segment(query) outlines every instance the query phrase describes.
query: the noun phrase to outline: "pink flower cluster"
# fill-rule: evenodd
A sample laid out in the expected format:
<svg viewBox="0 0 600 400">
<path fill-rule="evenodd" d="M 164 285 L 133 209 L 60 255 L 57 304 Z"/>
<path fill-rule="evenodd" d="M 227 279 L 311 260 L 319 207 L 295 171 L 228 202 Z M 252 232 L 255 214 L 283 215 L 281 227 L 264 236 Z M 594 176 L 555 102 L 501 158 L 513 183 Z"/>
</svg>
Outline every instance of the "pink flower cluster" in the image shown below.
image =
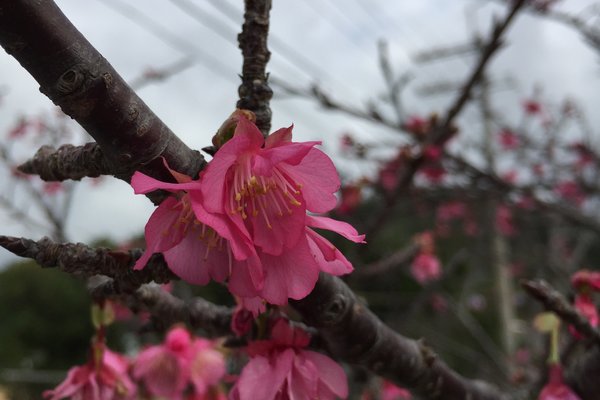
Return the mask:
<svg viewBox="0 0 600 400">
<path fill-rule="evenodd" d="M 441 268 L 441 264 L 435 253 L 434 240 L 433 232 L 423 232 L 416 237 L 416 241 L 420 248 L 418 253 L 411 265 L 411 274 L 419 283 L 423 285 L 440 278 L 442 273 Z"/>
<path fill-rule="evenodd" d="M 222 146 L 197 181 L 171 170 L 178 183 L 161 182 L 138 172 L 133 175 L 131 183 L 136 193 L 146 193 L 159 189 L 170 191 L 173 195 L 160 204 L 148 221 L 145 231 L 147 249 L 135 265 L 135 269 L 143 269 L 152 254 L 161 252 L 172 272 L 190 283 L 204 285 L 211 279 L 220 282 L 227 281 L 229 290 L 238 297 L 244 299 L 262 299 L 272 304 L 285 305 L 289 298 L 300 299 L 311 293 L 321 271 L 335 275 L 347 274 L 353 270 L 352 265 L 329 241 L 316 232 L 315 228 L 333 231 L 354 242 L 364 242 L 364 237 L 348 224 L 328 218 L 306 214 L 328 212 L 336 206 L 337 200 L 334 194 L 339 188 L 340 182 L 334 165 L 326 155 L 314 147 L 320 142 L 292 143 L 292 128 L 283 128 L 264 138 L 256 126 L 245 118 L 240 118 L 232 138 Z"/>
<path fill-rule="evenodd" d="M 275 321 L 271 330 L 271 339 L 251 342 L 247 349 L 250 359 L 230 393 L 229 400 L 276 400 L 309 399 L 332 400 L 339 398 L 346 398 L 348 394 L 347 380 L 344 370 L 335 362 L 325 355 L 304 349 L 309 345 L 310 338 L 304 330 L 292 328 L 287 320 L 280 318 Z"/>
<path fill-rule="evenodd" d="M 192 385 L 195 398 L 217 399 L 217 392 L 216 387 L 225 374 L 225 361 L 223 355 L 215 349 L 213 342 L 200 338 L 193 338 L 187 330 L 181 327 L 175 327 L 167 335 L 163 344 L 148 347 L 138 355 L 133 367 L 133 376 L 139 381 L 143 382 L 148 393 L 154 396 L 161 396 L 174 400 L 183 399 L 184 390 Z M 211 393 L 215 396 L 209 397 Z"/>
<path fill-rule="evenodd" d="M 87 364 L 73 367 L 68 371 L 66 379 L 54 389 L 43 392 L 43 398 L 51 400 L 59 400 L 65 398 L 69 398 L 73 400 L 132 400 L 136 398 L 137 390 L 136 386 L 128 375 L 129 360 L 122 356 L 107 349 L 102 345 L 94 347 L 93 356 Z"/>
<path fill-rule="evenodd" d="M 193 338 L 188 331 L 180 327 L 175 327 L 168 334 L 163 344 L 147 347 L 132 361 L 121 355 L 108 350 L 103 343 L 95 343 L 92 347 L 92 356 L 87 364 L 74 367 L 69 371 L 65 380 L 54 389 L 44 392 L 44 399 L 55 400 L 66 398 L 74 400 L 133 400 L 143 393 L 150 396 L 160 396 L 174 400 L 225 400 L 225 396 L 218 385 L 225 374 L 225 362 L 223 356 L 210 341 L 199 338 Z M 137 384 L 143 384 L 143 389 L 138 390 Z"/>
</svg>

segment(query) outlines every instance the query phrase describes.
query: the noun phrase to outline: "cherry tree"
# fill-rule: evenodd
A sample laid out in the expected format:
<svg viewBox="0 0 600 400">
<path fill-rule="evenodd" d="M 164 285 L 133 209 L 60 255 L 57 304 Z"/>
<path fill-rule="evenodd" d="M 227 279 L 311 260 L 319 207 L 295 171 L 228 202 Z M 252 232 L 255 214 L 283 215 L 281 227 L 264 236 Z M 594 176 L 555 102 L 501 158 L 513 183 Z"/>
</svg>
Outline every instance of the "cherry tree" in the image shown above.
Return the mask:
<svg viewBox="0 0 600 400">
<path fill-rule="evenodd" d="M 90 278 L 89 289 L 95 303 L 92 314 L 95 330 L 86 364 L 73 367 L 62 384 L 43 394 L 47 399 L 74 398 L 121 399 L 163 397 L 178 399 L 232 399 L 347 398 L 353 390 L 364 398 L 408 398 L 412 395 L 430 399 L 510 399 L 522 396 L 514 388 L 459 374 L 422 341 L 412 339 L 387 326 L 352 289 L 354 276 L 380 276 L 400 264 L 409 264 L 415 281 L 431 292 L 447 266 L 441 266 L 436 243 L 458 219 L 468 236 L 481 228 L 466 199 L 474 192 L 486 200 L 487 221 L 493 234 L 493 252 L 502 324 L 508 327 L 514 318 L 510 303 L 514 288 L 507 269 L 506 245 L 520 227 L 513 217 L 523 210 L 550 211 L 583 226 L 598 229 L 582 208 L 591 200 L 598 156 L 586 142 L 537 141 L 532 130 L 495 120 L 488 98 L 486 69 L 515 18 L 526 7 L 541 13 L 551 13 L 552 2 L 507 1 L 506 13 L 477 45 L 477 62 L 445 114 L 406 117 L 399 101 L 405 77 L 394 75 L 381 45 L 381 66 L 388 86 L 387 103 L 395 108 L 397 120 L 388 119 L 375 105 L 363 110 L 341 104 L 317 86 L 307 90 L 269 79 L 267 72 L 270 0 L 246 0 L 243 29 L 238 38 L 243 60 L 237 103 L 204 151 L 213 157 L 208 163 L 199 151 L 191 150 L 157 117 L 51 1 L 12 0 L 0 3 L 0 44 L 39 82 L 40 90 L 90 134 L 95 141 L 82 146 L 43 147 L 17 170 L 52 183 L 104 175 L 123 180 L 158 206 L 145 227 L 145 249 L 118 250 L 65 242 L 60 234 L 37 241 L 1 235 L 0 245 L 17 255 L 34 259 L 43 267 L 57 267 L 67 273 Z M 381 161 L 379 178 L 343 183 L 341 206 L 335 211 L 340 180 L 332 160 L 316 147 L 321 142 L 295 142 L 291 126 L 271 131 L 271 85 L 289 94 L 311 97 L 325 107 L 374 121 L 407 134 L 411 140 L 398 148 L 394 158 Z M 550 378 L 538 398 L 592 399 L 597 397 L 598 316 L 592 295 L 599 287 L 596 271 L 579 271 L 570 282 L 577 294 L 573 305 L 544 281 L 525 280 L 523 287 L 554 313 L 536 317 L 536 329 L 551 336 Z M 358 268 L 357 246 L 374 247 L 387 220 L 409 189 L 416 197 L 445 192 L 436 205 L 436 227 L 418 234 L 405 248 Z M 145 347 L 133 360 L 111 350 L 105 332 L 115 318 L 114 300 L 150 314 L 156 329 L 166 332 L 163 344 Z M 487 155 L 484 167 L 449 149 L 462 130 L 456 119 L 475 96 L 487 126 L 482 152 Z M 159 285 L 175 280 L 202 286 L 213 280 L 227 287 L 237 305 L 231 308 L 199 298 L 186 302 Z M 561 320 L 570 326 L 571 334 L 589 345 L 591 350 L 562 367 L 557 339 Z M 577 108 L 566 102 L 555 120 L 544 121 L 544 130 L 557 133 L 566 119 L 573 118 Z M 344 137 L 343 147 L 357 158 L 368 158 L 373 150 L 350 135 Z M 367 224 L 341 221 L 372 201 L 380 202 Z M 527 99 L 523 105 L 525 119 L 537 118 L 547 106 L 536 99 Z M 502 160 L 516 157 L 528 167 L 515 171 L 501 166 Z M 225 358 L 240 360 L 243 354 L 245 365 L 229 372 L 240 375 L 231 380 Z M 516 351 L 508 330 L 501 337 L 507 354 Z M 364 372 L 367 382 L 348 385 L 346 371 L 354 378 Z M 335 233 L 350 242 L 336 247 L 327 231 Z M 433 296 L 438 308 L 447 307 L 444 298 Z M 549 163 L 545 158 L 557 151 L 566 152 Z M 145 78 L 162 77 L 156 71 Z"/>
</svg>

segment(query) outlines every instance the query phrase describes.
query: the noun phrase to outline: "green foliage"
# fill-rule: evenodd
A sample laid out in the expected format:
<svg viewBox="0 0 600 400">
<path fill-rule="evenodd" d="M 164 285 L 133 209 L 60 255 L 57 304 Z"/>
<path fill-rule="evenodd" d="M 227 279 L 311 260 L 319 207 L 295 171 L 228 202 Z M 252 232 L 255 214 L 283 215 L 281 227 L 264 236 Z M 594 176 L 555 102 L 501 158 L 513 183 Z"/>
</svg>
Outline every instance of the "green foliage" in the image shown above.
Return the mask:
<svg viewBox="0 0 600 400">
<path fill-rule="evenodd" d="M 57 270 L 43 270 L 33 262 L 25 262 L 13 265 L 0 273 L 0 344 L 0 368 L 65 369 L 84 360 L 90 338 L 93 332 L 89 317 L 90 301 L 84 285 L 72 277 Z"/>
</svg>

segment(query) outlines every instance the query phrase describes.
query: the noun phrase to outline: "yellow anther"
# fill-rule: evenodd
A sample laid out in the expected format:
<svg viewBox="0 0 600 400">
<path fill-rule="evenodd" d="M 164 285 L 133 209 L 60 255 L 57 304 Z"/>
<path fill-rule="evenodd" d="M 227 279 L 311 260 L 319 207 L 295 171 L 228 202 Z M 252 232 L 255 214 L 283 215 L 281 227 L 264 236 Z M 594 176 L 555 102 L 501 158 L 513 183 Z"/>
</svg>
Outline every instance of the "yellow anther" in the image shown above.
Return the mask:
<svg viewBox="0 0 600 400">
<path fill-rule="evenodd" d="M 235 194 L 235 199 L 237 202 L 241 201 L 242 196 L 241 193 L 237 192 Z"/>
</svg>

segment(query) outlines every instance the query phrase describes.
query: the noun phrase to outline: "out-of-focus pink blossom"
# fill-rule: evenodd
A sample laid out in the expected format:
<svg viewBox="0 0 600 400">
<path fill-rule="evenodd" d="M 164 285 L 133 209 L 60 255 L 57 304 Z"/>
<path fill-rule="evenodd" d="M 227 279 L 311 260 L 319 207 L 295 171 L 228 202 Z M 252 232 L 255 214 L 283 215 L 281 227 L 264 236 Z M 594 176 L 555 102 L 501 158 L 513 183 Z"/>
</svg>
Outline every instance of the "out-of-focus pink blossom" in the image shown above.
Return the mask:
<svg viewBox="0 0 600 400">
<path fill-rule="evenodd" d="M 177 327 L 170 330 L 163 344 L 148 347 L 139 353 L 135 361 L 133 371 L 133 376 L 144 383 L 149 394 L 156 396 L 164 396 L 171 399 L 176 399 L 181 398 L 183 391 L 189 383 L 191 366 L 193 353 L 191 335 L 185 328 Z"/>
<path fill-rule="evenodd" d="M 580 400 L 580 398 L 568 387 L 564 381 L 562 367 L 559 365 L 551 365 L 548 376 L 548 382 L 542 389 L 538 398 L 538 400 Z"/>
<path fill-rule="evenodd" d="M 414 115 L 409 117 L 403 125 L 403 129 L 411 133 L 418 135 L 424 135 L 429 129 L 429 121 L 417 115 Z"/>
<path fill-rule="evenodd" d="M 425 165 L 420 169 L 420 173 L 431 183 L 440 183 L 447 174 L 446 169 L 442 166 L 438 164 L 433 164 L 429 165 Z"/>
<path fill-rule="evenodd" d="M 479 232 L 479 226 L 477 222 L 471 217 L 466 220 L 464 226 L 464 231 L 467 236 L 476 236 Z"/>
<path fill-rule="evenodd" d="M 23 117 L 22 117 L 18 119 L 16 124 L 9 130 L 8 135 L 7 135 L 9 139 L 15 139 L 23 136 L 27 133 L 30 126 L 30 122 L 27 118 Z"/>
<path fill-rule="evenodd" d="M 362 188 L 358 185 L 347 185 L 342 187 L 341 192 L 341 200 L 339 205 L 337 209 L 338 213 L 343 214 L 348 214 L 353 212 L 360 204 L 362 200 Z"/>
<path fill-rule="evenodd" d="M 337 398 L 346 398 L 348 394 L 347 380 L 343 369 L 335 362 L 325 355 L 304 349 L 308 346 L 310 339 L 307 333 L 301 330 L 292 328 L 286 320 L 278 318 L 271 331 L 271 339 L 251 342 L 247 348 L 250 359 L 229 394 L 229 400 L 275 400 L 308 399 L 333 400 Z"/>
<path fill-rule="evenodd" d="M 356 143 L 352 135 L 348 133 L 344 133 L 340 138 L 340 146 L 342 151 L 347 151 L 354 147 Z"/>
<path fill-rule="evenodd" d="M 505 182 L 512 185 L 516 183 L 518 176 L 518 171 L 516 170 L 511 170 L 507 171 L 501 175 L 501 179 Z"/>
<path fill-rule="evenodd" d="M 60 182 L 45 182 L 43 186 L 43 192 L 48 195 L 54 195 L 59 193 L 64 190 L 64 185 Z"/>
<path fill-rule="evenodd" d="M 531 115 L 536 115 L 541 114 L 542 110 L 542 107 L 540 103 L 534 100 L 526 100 L 521 104 L 523 104 L 523 108 L 526 114 Z"/>
<path fill-rule="evenodd" d="M 535 199 L 531 196 L 527 195 L 523 195 L 516 201 L 515 205 L 519 208 L 526 210 L 533 210 L 535 207 L 536 203 Z"/>
<path fill-rule="evenodd" d="M 582 143 L 578 142 L 571 145 L 571 149 L 576 153 L 577 157 L 575 164 L 576 169 L 580 170 L 586 167 L 586 166 L 594 164 L 596 161 L 596 156 L 590 148 L 586 145 Z"/>
<path fill-rule="evenodd" d="M 189 386 L 193 387 L 195 393 L 200 396 L 206 394 L 213 386 L 217 385 L 225 373 L 225 362 L 221 353 L 214 349 L 214 344 L 207 340 L 199 338 L 192 338 L 189 332 L 181 327 L 174 327 L 168 334 L 163 344 L 148 347 L 139 354 L 134 363 L 133 374 L 135 378 L 143 382 L 149 394 L 155 396 L 163 396 L 169 399 L 182 399 L 184 392 Z"/>
<path fill-rule="evenodd" d="M 423 154 L 424 158 L 429 161 L 438 161 L 440 160 L 443 153 L 442 147 L 438 146 L 429 146 L 424 149 Z"/>
<path fill-rule="evenodd" d="M 512 131 L 508 129 L 502 129 L 498 134 L 498 139 L 500 144 L 504 150 L 514 150 L 520 146 L 520 141 L 518 136 Z"/>
<path fill-rule="evenodd" d="M 54 389 L 43 392 L 43 398 L 50 400 L 59 400 L 65 398 L 69 398 L 73 400 L 132 400 L 136 398 L 137 388 L 128 375 L 129 361 L 124 357 L 107 349 L 102 345 L 98 345 L 93 354 L 98 360 L 91 359 L 87 364 L 71 368 L 68 372 L 66 379 Z"/>
<path fill-rule="evenodd" d="M 440 313 L 444 313 L 449 310 L 448 309 L 448 302 L 446 298 L 442 294 L 438 293 L 433 293 L 430 298 L 429 301 L 431 307 L 435 312 Z"/>
<path fill-rule="evenodd" d="M 464 218 L 466 214 L 467 209 L 465 203 L 459 200 L 455 200 L 442 203 L 438 206 L 436 213 L 436 218 L 438 222 L 447 222 L 458 219 Z"/>
<path fill-rule="evenodd" d="M 509 207 L 505 205 L 499 205 L 496 210 L 496 217 L 495 219 L 497 228 L 500 233 L 505 236 L 510 236 L 514 235 L 517 231 L 514 222 L 512 213 Z"/>
<path fill-rule="evenodd" d="M 572 203 L 577 206 L 579 206 L 585 201 L 586 197 L 580 187 L 576 182 L 572 181 L 563 181 L 556 186 L 554 190 L 560 196 L 565 200 Z"/>
<path fill-rule="evenodd" d="M 579 291 L 584 291 L 589 288 L 594 291 L 600 291 L 600 271 L 592 271 L 585 269 L 583 269 L 578 271 L 571 276 L 571 283 L 573 287 Z"/>
<path fill-rule="evenodd" d="M 431 281 L 434 281 L 440 278 L 441 274 L 441 265 L 439 259 L 433 254 L 425 253 L 421 253 L 416 256 L 411 265 L 411 275 L 421 284 L 425 284 Z"/>
<path fill-rule="evenodd" d="M 388 381 L 384 380 L 383 382 L 381 396 L 381 400 L 408 400 L 413 399 L 409 391 L 403 388 L 399 387 Z"/>
</svg>

